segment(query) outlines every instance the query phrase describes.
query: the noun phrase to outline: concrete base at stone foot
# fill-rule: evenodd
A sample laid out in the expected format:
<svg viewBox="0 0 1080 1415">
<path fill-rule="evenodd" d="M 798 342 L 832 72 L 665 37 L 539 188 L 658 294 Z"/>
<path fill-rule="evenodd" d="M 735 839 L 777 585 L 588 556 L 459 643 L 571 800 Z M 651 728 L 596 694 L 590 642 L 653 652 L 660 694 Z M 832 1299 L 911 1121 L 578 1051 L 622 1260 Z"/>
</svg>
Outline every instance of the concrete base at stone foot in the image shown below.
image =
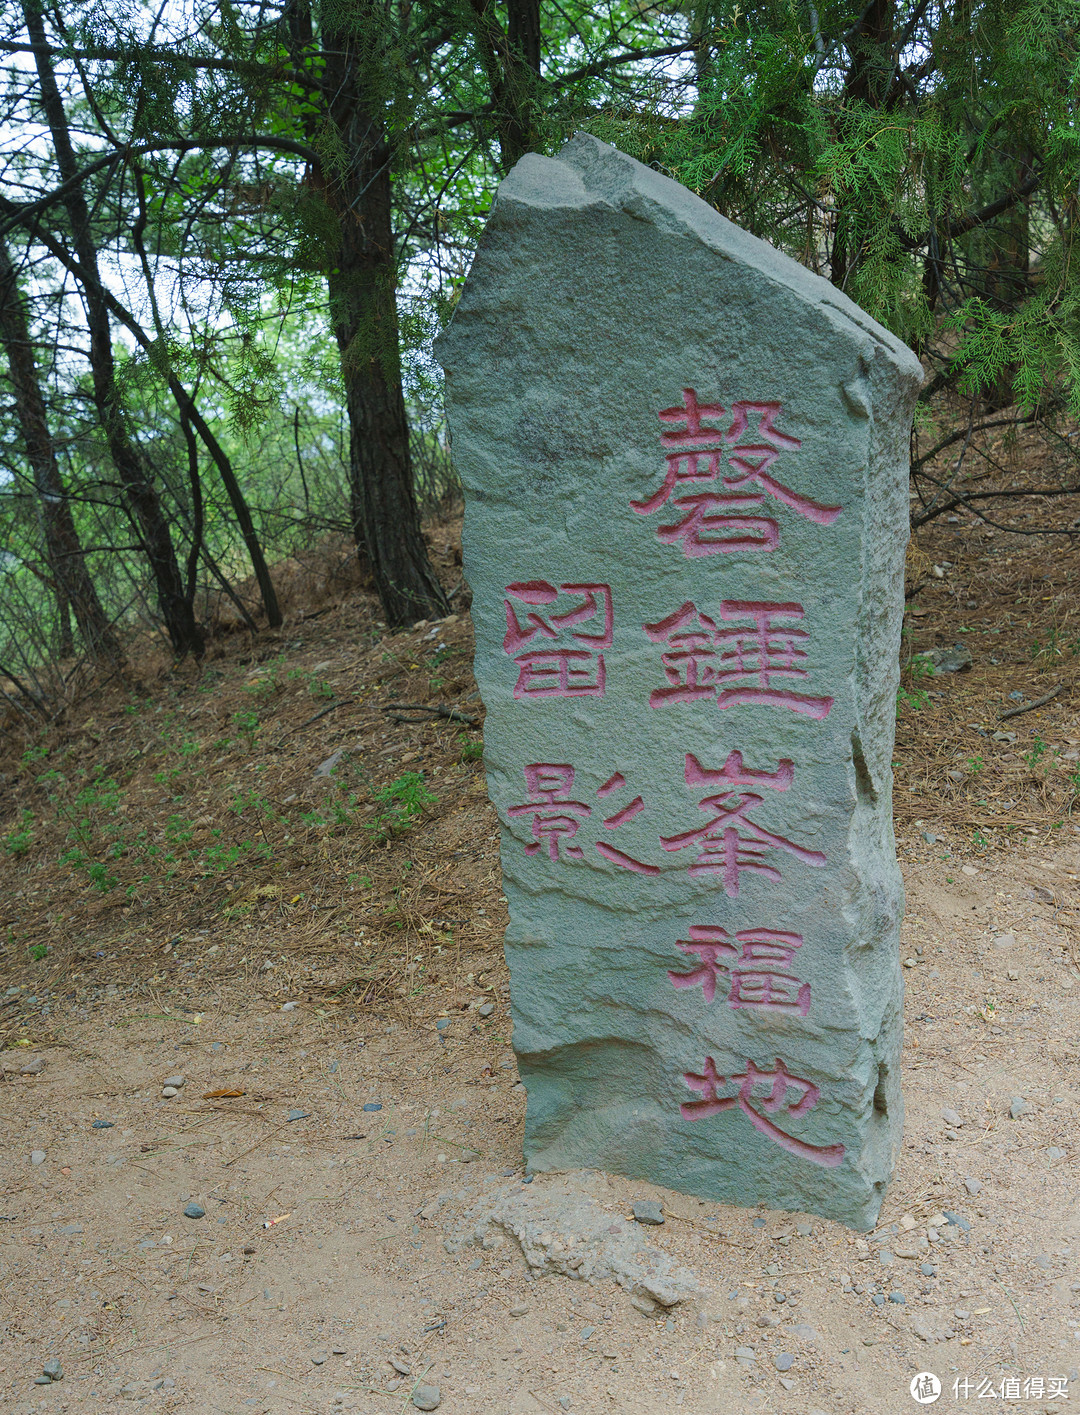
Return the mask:
<svg viewBox="0 0 1080 1415">
<path fill-rule="evenodd" d="M 528 1093 L 525 1157 L 534 1170 L 601 1168 L 719 1201 L 811 1211 L 865 1230 L 875 1221 L 900 1138 L 901 972 L 897 945 L 903 897 L 891 826 L 891 767 L 908 517 L 908 436 L 921 370 L 913 354 L 832 286 L 728 222 L 684 188 L 591 137 L 579 134 L 555 159 L 526 156 L 503 183 L 451 326 L 440 342 L 455 463 L 465 490 L 464 568 L 473 593 L 477 678 L 486 707 L 484 766 L 501 823 L 515 1050 Z"/>
</svg>

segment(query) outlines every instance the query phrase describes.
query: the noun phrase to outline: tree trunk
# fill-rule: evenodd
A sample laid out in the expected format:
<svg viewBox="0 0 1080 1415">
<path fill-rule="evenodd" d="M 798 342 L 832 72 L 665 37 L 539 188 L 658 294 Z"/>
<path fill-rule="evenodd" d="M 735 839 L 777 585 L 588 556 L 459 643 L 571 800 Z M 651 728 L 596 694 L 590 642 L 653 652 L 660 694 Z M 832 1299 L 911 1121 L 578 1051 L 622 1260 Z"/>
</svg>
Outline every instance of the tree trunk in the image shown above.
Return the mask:
<svg viewBox="0 0 1080 1415">
<path fill-rule="evenodd" d="M 0 340 L 7 358 L 21 434 L 39 502 L 49 571 L 55 587 L 62 639 L 70 638 L 69 606 L 74 613 L 87 653 L 93 658 L 119 662 L 123 659 L 120 643 L 98 597 L 79 539 L 59 470 L 36 365 L 25 307 L 18 286 L 16 271 L 5 244 L 0 239 Z"/>
<path fill-rule="evenodd" d="M 184 586 L 167 519 L 139 450 L 130 437 L 116 378 L 109 317 L 99 272 L 97 252 L 62 99 L 53 73 L 39 0 L 24 0 L 23 12 L 34 51 L 44 113 L 51 134 L 61 180 L 67 187 L 63 202 L 71 228 L 71 240 L 82 271 L 81 287 L 90 337 L 90 360 L 95 408 L 154 577 L 159 608 L 175 652 L 203 655 L 204 641 Z"/>
<path fill-rule="evenodd" d="M 402 390 L 396 294 L 397 274 L 392 229 L 390 152 L 381 104 L 370 70 L 379 65 L 380 46 L 375 41 L 386 21 L 381 8 L 370 0 L 359 0 L 352 11 L 357 17 L 357 31 L 323 34 L 326 56 L 323 84 L 329 116 L 347 158 L 322 176 L 324 194 L 338 221 L 339 241 L 328 275 L 330 318 L 339 349 L 350 427 L 350 496 L 354 541 L 367 555 L 388 624 L 395 627 L 448 613 L 449 603 L 430 565 L 420 526 L 409 453 L 409 433 Z"/>
</svg>

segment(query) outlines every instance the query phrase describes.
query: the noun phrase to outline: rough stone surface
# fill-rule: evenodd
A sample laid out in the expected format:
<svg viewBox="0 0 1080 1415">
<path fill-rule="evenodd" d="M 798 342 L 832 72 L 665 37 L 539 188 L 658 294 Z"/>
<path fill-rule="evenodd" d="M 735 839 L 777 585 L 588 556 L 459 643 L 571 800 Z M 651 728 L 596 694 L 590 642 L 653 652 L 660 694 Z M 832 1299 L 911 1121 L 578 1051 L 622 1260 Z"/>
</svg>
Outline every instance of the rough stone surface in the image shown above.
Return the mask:
<svg viewBox="0 0 1080 1415">
<path fill-rule="evenodd" d="M 432 1411 L 438 1408 L 441 1402 L 441 1391 L 439 1387 L 420 1384 L 412 1394 L 412 1403 L 414 1407 L 422 1411 Z"/>
<path fill-rule="evenodd" d="M 589 136 L 579 135 L 555 159 L 527 155 L 503 183 L 451 327 L 440 341 L 456 465 L 466 492 L 465 565 L 473 597 L 489 791 L 500 815 L 515 1049 L 528 1096 L 524 1153 L 533 1172 L 598 1166 L 713 1199 L 815 1212 L 867 1229 L 876 1218 L 901 1132 L 899 921 L 903 896 L 891 828 L 891 765 L 907 519 L 907 433 L 922 370 L 913 355 L 829 284 L 732 225 L 685 189 Z"/>
<path fill-rule="evenodd" d="M 508 1235 L 516 1240 L 533 1275 L 557 1272 L 574 1279 L 598 1283 L 609 1279 L 650 1305 L 634 1302 L 640 1311 L 651 1311 L 653 1302 L 667 1308 L 702 1291 L 695 1276 L 648 1243 L 637 1224 L 605 1208 L 577 1182 L 560 1178 L 524 1189 L 517 1185 L 503 1185 L 466 1215 L 472 1227 L 458 1235 L 449 1246 L 459 1248 L 471 1244 L 487 1248 L 498 1246 Z"/>
</svg>

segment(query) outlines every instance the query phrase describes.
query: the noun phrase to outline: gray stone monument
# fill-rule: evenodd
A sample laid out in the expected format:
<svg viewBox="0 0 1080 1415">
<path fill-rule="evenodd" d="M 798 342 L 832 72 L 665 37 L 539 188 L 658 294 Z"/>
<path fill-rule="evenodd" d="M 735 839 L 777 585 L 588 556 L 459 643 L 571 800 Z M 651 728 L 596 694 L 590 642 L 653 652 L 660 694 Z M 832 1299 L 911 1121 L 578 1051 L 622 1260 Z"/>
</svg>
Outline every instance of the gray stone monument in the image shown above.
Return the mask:
<svg viewBox="0 0 1080 1415">
<path fill-rule="evenodd" d="M 891 768 L 907 515 L 908 434 L 922 369 L 912 353 L 828 283 L 728 222 L 686 189 L 588 135 L 578 135 L 554 159 L 526 155 L 503 183 L 451 326 L 437 348 L 445 373 L 453 455 L 466 492 L 465 568 L 474 596 L 477 677 L 486 706 L 485 757 L 489 788 L 501 822 L 515 1049 L 528 1096 L 524 1152 L 534 1171 L 597 1167 L 717 1200 L 817 1212 L 864 1230 L 875 1221 L 901 1133 L 899 923 L 903 899 L 891 825 Z"/>
</svg>

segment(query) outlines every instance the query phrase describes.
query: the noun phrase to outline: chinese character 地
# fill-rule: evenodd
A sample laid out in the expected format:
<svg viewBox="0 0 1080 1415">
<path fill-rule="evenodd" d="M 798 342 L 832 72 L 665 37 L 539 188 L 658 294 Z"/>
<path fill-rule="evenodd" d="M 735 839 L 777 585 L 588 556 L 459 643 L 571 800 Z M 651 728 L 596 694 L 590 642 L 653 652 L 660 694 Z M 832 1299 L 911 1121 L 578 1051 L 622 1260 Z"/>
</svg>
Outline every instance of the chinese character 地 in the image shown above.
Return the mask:
<svg viewBox="0 0 1080 1415">
<path fill-rule="evenodd" d="M 844 1144 L 816 1146 L 792 1136 L 767 1117 L 780 1112 L 799 1119 L 817 1104 L 821 1092 L 817 1086 L 788 1072 L 779 1057 L 773 1070 L 760 1070 L 750 1061 L 746 1061 L 746 1071 L 727 1077 L 719 1075 L 713 1058 L 707 1056 L 703 1074 L 685 1073 L 684 1080 L 689 1088 L 700 1093 L 701 1100 L 681 1103 L 682 1118 L 691 1121 L 703 1119 L 735 1107 L 741 1109 L 754 1127 L 791 1153 L 826 1167 L 836 1167 L 842 1162 L 845 1151 Z M 738 1087 L 735 1095 L 723 1096 L 720 1091 L 730 1086 Z M 754 1097 L 755 1088 L 765 1088 L 767 1095 Z M 789 1102 L 791 1093 L 796 1098 Z"/>
<path fill-rule="evenodd" d="M 769 470 L 783 451 L 799 449 L 801 441 L 775 427 L 782 408 L 778 402 L 741 400 L 732 403 L 730 427 L 711 425 L 726 415 L 723 405 L 699 403 L 695 389 L 685 388 L 682 406 L 662 409 L 657 416 L 665 426 L 660 441 L 666 453 L 667 472 L 658 490 L 642 501 L 631 500 L 630 507 L 641 516 L 651 514 L 667 503 L 680 483 L 714 483 L 725 490 L 701 491 L 670 501 L 683 514 L 677 522 L 657 528 L 658 539 L 667 544 L 682 542 L 684 554 L 690 558 L 743 551 L 773 551 L 779 543 L 779 523 L 772 517 L 746 514 L 758 510 L 769 497 L 807 519 L 823 525 L 832 524 L 843 508 L 827 506 L 803 496 L 776 480 Z M 721 465 L 726 457 L 731 474 L 722 474 Z"/>
<path fill-rule="evenodd" d="M 575 768 L 569 764 L 535 763 L 523 768 L 529 801 L 508 808 L 507 814 L 513 818 L 532 816 L 532 841 L 525 846 L 525 855 L 536 856 L 545 848 L 549 859 L 556 863 L 563 857 L 580 862 L 586 857 L 584 848 L 572 840 L 582 823 L 593 814 L 592 805 L 571 798 L 575 777 Z M 659 867 L 642 862 L 602 839 L 594 842 L 597 853 L 616 866 L 638 874 L 656 876 L 661 873 Z M 613 831 L 630 821 L 645 808 L 643 797 L 637 796 L 625 806 L 603 819 L 604 829 Z M 596 796 L 602 799 L 624 788 L 627 782 L 621 773 L 617 772 L 597 789 Z"/>
<path fill-rule="evenodd" d="M 806 695 L 773 681 L 780 679 L 806 680 L 808 631 L 775 621 L 804 618 L 804 609 L 796 602 L 722 601 L 719 616 L 732 627 L 721 627 L 689 601 L 661 621 L 641 626 L 649 640 L 667 646 L 660 658 L 668 686 L 651 691 L 649 707 L 656 708 L 714 698 L 720 709 L 748 705 L 778 707 L 819 720 L 828 716 L 834 697 Z"/>
<path fill-rule="evenodd" d="M 689 940 L 678 940 L 675 946 L 685 954 L 698 957 L 699 965 L 688 973 L 668 972 L 669 980 L 677 990 L 701 986 L 705 1001 L 711 1004 L 722 977 L 730 977 L 729 1006 L 786 1012 L 806 1016 L 810 1006 L 811 987 L 789 972 L 796 949 L 802 946 L 803 938 L 795 933 L 765 928 L 751 928 L 737 931 L 733 938 L 721 926 L 695 925 L 689 928 Z"/>
<path fill-rule="evenodd" d="M 613 629 L 613 603 L 610 585 L 593 583 L 565 583 L 558 586 L 539 580 L 506 585 L 505 607 L 507 630 L 502 646 L 518 667 L 518 678 L 513 691 L 514 698 L 580 697 L 604 695 L 607 678 L 603 650 L 611 646 Z M 560 599 L 580 601 L 557 613 L 550 610 Z M 521 619 L 519 605 L 529 607 Z"/>
<path fill-rule="evenodd" d="M 720 770 L 705 769 L 692 753 L 685 756 L 685 781 L 688 786 L 720 787 L 698 803 L 713 818 L 697 829 L 661 839 L 662 848 L 671 852 L 697 846 L 700 853 L 688 871 L 691 876 L 720 874 L 726 894 L 733 898 L 739 896 L 741 872 L 748 871 L 779 882 L 782 878 L 779 869 L 764 859 L 770 850 L 783 850 L 810 867 L 824 867 L 828 861 L 824 853 L 800 846 L 750 820 L 748 813 L 763 804 L 764 798 L 750 786 L 786 793 L 794 781 L 794 762 L 780 759 L 775 773 L 744 767 L 741 751 L 732 751 Z"/>
</svg>

